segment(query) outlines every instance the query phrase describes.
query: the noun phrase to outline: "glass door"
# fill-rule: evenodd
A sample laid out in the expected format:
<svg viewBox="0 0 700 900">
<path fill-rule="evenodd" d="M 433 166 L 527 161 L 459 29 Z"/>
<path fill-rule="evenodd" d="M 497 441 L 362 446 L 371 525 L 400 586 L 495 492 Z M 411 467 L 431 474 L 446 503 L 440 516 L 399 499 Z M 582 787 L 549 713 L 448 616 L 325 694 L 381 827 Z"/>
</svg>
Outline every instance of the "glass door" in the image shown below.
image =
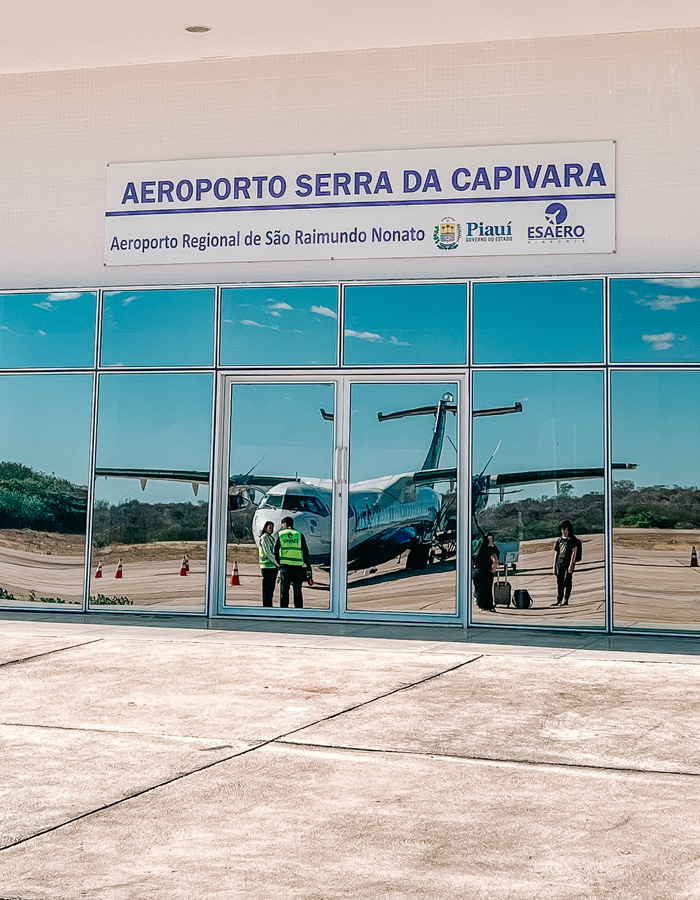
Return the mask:
<svg viewBox="0 0 700 900">
<path fill-rule="evenodd" d="M 243 382 L 226 380 L 225 412 L 226 470 L 222 475 L 223 515 L 226 523 L 219 528 L 220 542 L 226 541 L 225 566 L 220 565 L 217 612 L 239 611 L 286 614 L 328 614 L 331 609 L 330 577 L 333 560 L 334 483 L 336 383 L 277 378 Z"/>
<path fill-rule="evenodd" d="M 363 620 L 454 621 L 459 615 L 457 561 L 464 572 L 461 503 L 467 492 L 460 487 L 459 448 L 468 442 L 459 434 L 465 417 L 459 414 L 464 398 L 462 377 L 411 377 L 382 382 L 350 376 L 273 376 L 243 381 L 228 377 L 224 380 L 218 433 L 223 436 L 218 465 L 212 571 L 218 572 L 212 583 L 215 614 L 233 614 L 346 618 Z"/>
<path fill-rule="evenodd" d="M 398 382 L 354 381 L 350 386 L 349 437 L 349 467 L 347 491 L 347 565 L 345 614 L 349 617 L 376 618 L 397 618 L 414 620 L 456 617 L 459 610 L 457 567 L 461 523 L 458 466 L 460 441 L 460 382 L 456 379 L 415 379 Z"/>
</svg>

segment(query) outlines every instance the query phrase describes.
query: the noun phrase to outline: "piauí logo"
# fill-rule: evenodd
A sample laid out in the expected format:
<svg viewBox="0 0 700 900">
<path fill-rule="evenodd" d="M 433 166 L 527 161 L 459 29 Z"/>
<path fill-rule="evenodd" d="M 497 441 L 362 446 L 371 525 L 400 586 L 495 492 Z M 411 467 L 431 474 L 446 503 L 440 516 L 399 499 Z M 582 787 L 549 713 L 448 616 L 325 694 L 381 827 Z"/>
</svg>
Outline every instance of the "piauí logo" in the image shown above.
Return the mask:
<svg viewBox="0 0 700 900">
<path fill-rule="evenodd" d="M 456 249 L 461 236 L 461 227 L 452 217 L 445 217 L 435 226 L 433 236 L 437 248 L 441 250 L 452 250 Z"/>
</svg>

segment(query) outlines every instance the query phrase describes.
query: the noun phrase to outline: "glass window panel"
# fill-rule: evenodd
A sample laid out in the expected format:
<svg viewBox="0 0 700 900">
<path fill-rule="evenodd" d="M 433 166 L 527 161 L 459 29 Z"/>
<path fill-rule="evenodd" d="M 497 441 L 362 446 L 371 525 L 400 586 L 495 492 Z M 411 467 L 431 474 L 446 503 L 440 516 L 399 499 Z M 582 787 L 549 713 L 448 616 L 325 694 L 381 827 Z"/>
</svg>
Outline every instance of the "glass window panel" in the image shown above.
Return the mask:
<svg viewBox="0 0 700 900">
<path fill-rule="evenodd" d="M 440 284 L 414 285 L 384 285 L 350 286 L 345 291 L 344 363 L 348 365 L 415 365 L 462 364 L 466 363 L 466 284 Z"/>
<path fill-rule="evenodd" d="M 334 286 L 271 287 L 260 288 L 227 288 L 222 291 L 221 365 L 242 366 L 291 366 L 336 365 L 337 359 L 338 288 Z"/>
<path fill-rule="evenodd" d="M 92 377 L 88 375 L 24 375 L 0 377 L 0 574 L 0 606 L 75 607 L 83 603 L 85 539 L 92 403 Z"/>
<path fill-rule="evenodd" d="M 474 372 L 472 489 L 474 622 L 502 624 L 604 626 L 604 524 L 603 377 L 602 372 L 488 372 Z M 501 580 L 506 566 L 512 597 L 525 590 L 532 600 L 532 608 L 521 609 L 498 604 L 493 612 L 487 609 L 493 605 L 493 555 L 480 541 L 491 531 L 499 551 L 498 563 Z M 570 583 L 568 578 L 574 542 L 560 543 L 561 559 L 556 552 L 558 539 L 563 536 L 558 525 L 567 519 L 581 542 Z M 568 605 L 555 605 L 559 599 L 568 601 Z"/>
<path fill-rule="evenodd" d="M 610 283 L 611 303 L 611 355 L 614 362 L 673 362 L 700 361 L 700 278 L 613 279 Z"/>
<path fill-rule="evenodd" d="M 226 606 L 280 606 L 285 599 L 292 610 L 300 601 L 304 608 L 328 609 L 330 605 L 330 582 L 333 499 L 334 386 L 330 384 L 233 384 L 232 391 Z M 306 582 L 306 566 L 280 572 L 268 558 L 261 560 L 258 548 L 266 523 L 272 523 L 270 534 L 273 547 L 285 516 L 293 519 L 295 529 L 303 535 L 311 568 L 313 585 Z M 294 603 L 294 580 L 298 584 L 297 604 Z"/>
<path fill-rule="evenodd" d="M 473 293 L 474 315 L 474 363 L 479 364 L 522 363 L 579 363 L 603 361 L 603 281 L 566 281 L 475 284 Z"/>
<path fill-rule="evenodd" d="M 208 374 L 102 375 L 100 380 L 91 589 L 91 604 L 123 610 L 142 609 L 204 612 L 213 377 Z"/>
<path fill-rule="evenodd" d="M 96 294 L 91 292 L 71 291 L 20 294 L 0 294 L 0 368 L 36 368 L 87 367 L 93 365 Z"/>
<path fill-rule="evenodd" d="M 214 323 L 215 291 L 211 289 L 191 289 L 106 291 L 103 295 L 103 310 L 101 360 L 104 366 L 173 366 L 212 365 L 214 360 Z"/>
<path fill-rule="evenodd" d="M 692 402 L 700 390 L 700 372 L 649 372 L 614 372 L 612 382 L 612 443 L 615 459 L 624 459 L 636 464 L 636 469 L 628 473 L 613 473 L 613 579 L 614 617 L 616 627 L 653 628 L 696 630 L 700 627 L 700 569 L 694 566 L 693 550 L 700 551 L 700 466 L 697 449 L 700 444 L 700 420 L 692 412 Z"/>
<path fill-rule="evenodd" d="M 431 614 L 454 614 L 456 610 L 457 468 L 457 385 L 453 383 L 353 384 L 351 390 L 351 411 L 347 607 L 352 610 Z"/>
</svg>

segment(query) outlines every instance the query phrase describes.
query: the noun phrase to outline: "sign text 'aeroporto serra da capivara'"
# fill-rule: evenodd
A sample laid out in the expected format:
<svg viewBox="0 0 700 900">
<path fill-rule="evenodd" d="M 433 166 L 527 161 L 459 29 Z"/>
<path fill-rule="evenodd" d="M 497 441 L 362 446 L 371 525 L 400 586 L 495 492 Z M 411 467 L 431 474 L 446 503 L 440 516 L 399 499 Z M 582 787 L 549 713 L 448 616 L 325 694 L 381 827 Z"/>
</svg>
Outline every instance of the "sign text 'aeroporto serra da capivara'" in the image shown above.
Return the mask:
<svg viewBox="0 0 700 900">
<path fill-rule="evenodd" d="M 615 142 L 605 142 L 418 150 L 113 164 L 108 167 L 105 257 L 106 265 L 359 258 L 613 252 L 615 248 Z"/>
</svg>

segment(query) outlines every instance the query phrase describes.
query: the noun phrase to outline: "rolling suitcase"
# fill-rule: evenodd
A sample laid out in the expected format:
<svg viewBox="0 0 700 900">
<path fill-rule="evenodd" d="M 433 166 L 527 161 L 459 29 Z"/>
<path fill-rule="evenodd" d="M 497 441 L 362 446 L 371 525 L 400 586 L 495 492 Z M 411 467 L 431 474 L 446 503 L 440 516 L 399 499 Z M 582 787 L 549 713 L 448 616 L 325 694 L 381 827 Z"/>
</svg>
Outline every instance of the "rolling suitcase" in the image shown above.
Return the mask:
<svg viewBox="0 0 700 900">
<path fill-rule="evenodd" d="M 511 601 L 511 585 L 508 581 L 505 572 L 503 581 L 500 580 L 501 569 L 499 565 L 497 572 L 496 580 L 493 586 L 493 590 L 494 606 L 501 606 L 510 607 Z"/>
</svg>

